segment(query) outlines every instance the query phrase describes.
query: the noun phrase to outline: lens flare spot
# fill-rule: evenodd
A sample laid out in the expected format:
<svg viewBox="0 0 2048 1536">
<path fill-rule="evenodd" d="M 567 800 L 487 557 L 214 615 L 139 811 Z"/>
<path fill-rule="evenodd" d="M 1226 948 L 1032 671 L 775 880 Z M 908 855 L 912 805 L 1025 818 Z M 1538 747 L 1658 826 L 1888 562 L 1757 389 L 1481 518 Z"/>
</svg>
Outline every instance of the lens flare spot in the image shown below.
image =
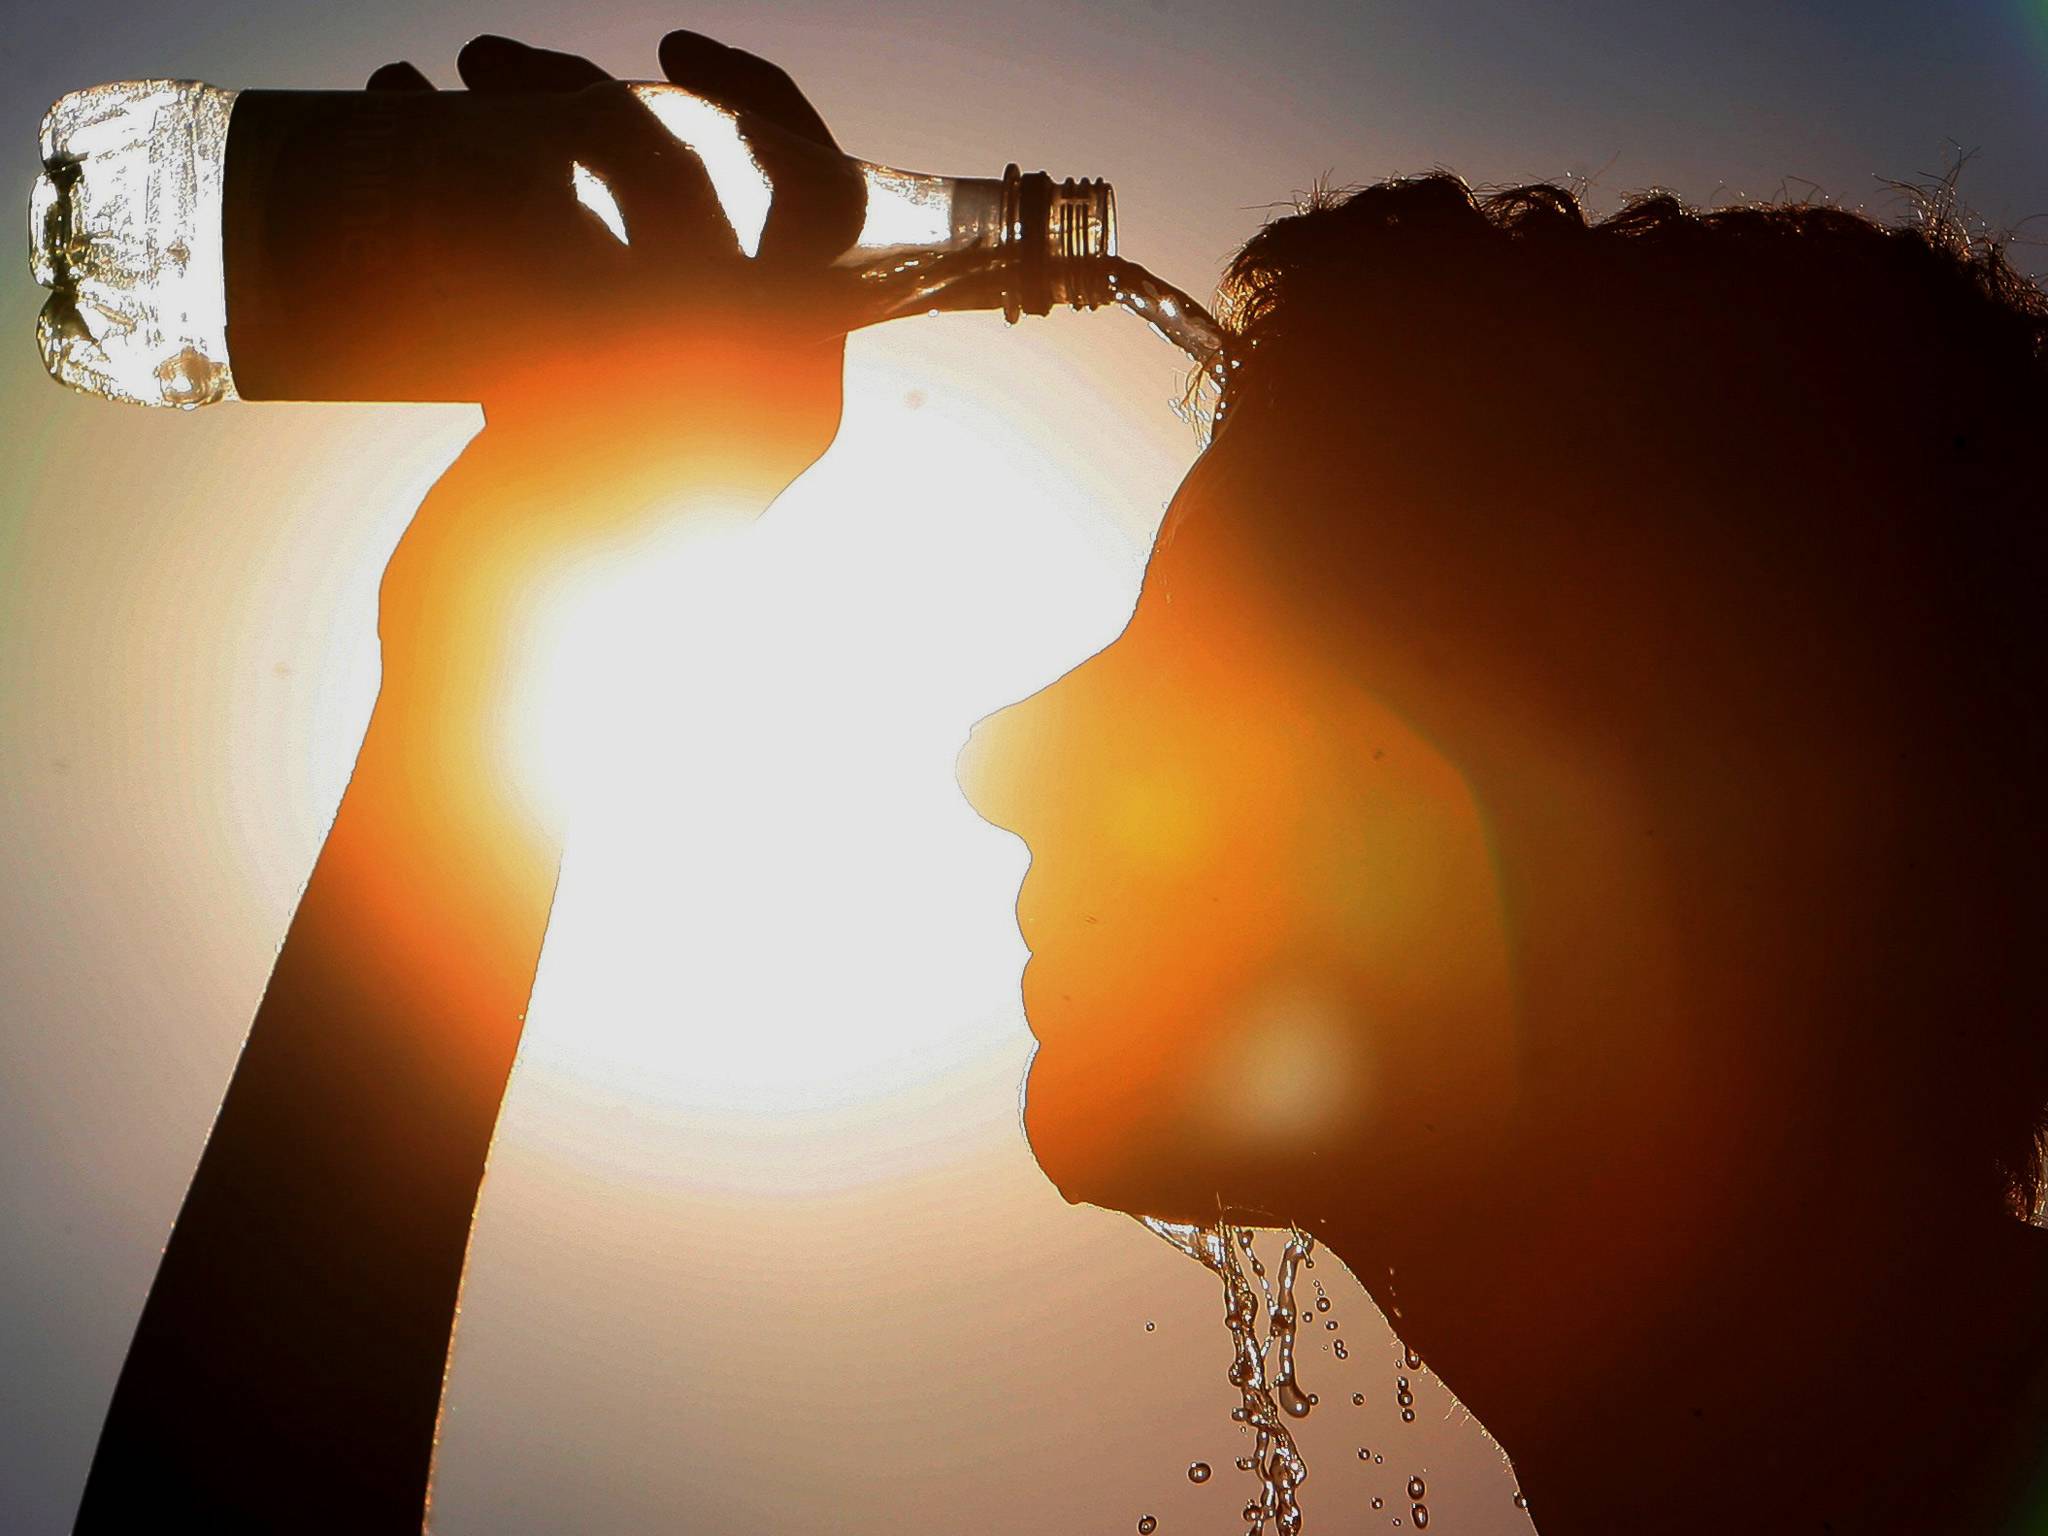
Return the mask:
<svg viewBox="0 0 2048 1536">
<path fill-rule="evenodd" d="M 1293 983 L 1268 987 L 1247 1001 L 1241 1026 L 1227 1032 L 1232 1045 L 1215 1063 L 1224 1090 L 1243 1112 L 1235 1118 L 1244 1135 L 1257 1143 L 1300 1146 L 1337 1131 L 1344 1114 L 1357 1112 L 1362 1088 L 1355 1022 L 1348 1020 L 1340 1004 L 1313 986 Z"/>
</svg>

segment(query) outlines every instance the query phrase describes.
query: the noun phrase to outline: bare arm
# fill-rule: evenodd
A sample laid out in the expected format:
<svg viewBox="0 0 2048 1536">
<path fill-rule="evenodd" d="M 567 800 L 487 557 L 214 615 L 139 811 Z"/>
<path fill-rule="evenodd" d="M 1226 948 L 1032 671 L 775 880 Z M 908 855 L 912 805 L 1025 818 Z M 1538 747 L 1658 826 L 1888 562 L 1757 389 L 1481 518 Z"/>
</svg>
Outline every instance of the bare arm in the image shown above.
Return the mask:
<svg viewBox="0 0 2048 1536">
<path fill-rule="evenodd" d="M 484 641 L 387 677 L 343 803 L 295 917 L 151 1291 L 101 1437 L 77 1530 L 125 1532 L 152 1527 L 172 1511 L 205 1517 L 210 1529 L 419 1530 L 446 1354 L 475 1200 L 548 915 L 560 843 L 530 810 L 493 744 L 506 740 L 506 670 Z M 486 454 L 475 446 L 422 506 L 421 523 L 444 523 L 480 500 L 509 513 Z"/>
</svg>

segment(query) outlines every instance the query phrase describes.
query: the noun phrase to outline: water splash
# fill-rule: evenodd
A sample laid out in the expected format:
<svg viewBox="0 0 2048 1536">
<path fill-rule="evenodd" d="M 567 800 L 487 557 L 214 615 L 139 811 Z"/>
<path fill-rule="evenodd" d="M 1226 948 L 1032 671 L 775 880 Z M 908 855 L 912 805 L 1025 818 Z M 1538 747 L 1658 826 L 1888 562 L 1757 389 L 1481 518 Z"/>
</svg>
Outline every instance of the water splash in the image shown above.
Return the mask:
<svg viewBox="0 0 2048 1536">
<path fill-rule="evenodd" d="M 1241 1396 L 1231 1418 L 1254 1431 L 1253 1453 L 1236 1464 L 1258 1478 L 1259 1490 L 1243 1511 L 1248 1536 L 1262 1536 L 1270 1523 L 1278 1536 L 1299 1536 L 1304 1521 L 1297 1494 L 1308 1473 L 1287 1421 L 1306 1417 L 1316 1402 L 1297 1382 L 1294 1344 L 1298 1318 L 1294 1294 L 1296 1279 L 1313 1246 L 1313 1238 L 1297 1229 L 1290 1232 L 1273 1278 L 1254 1250 L 1252 1232 L 1220 1221 L 1212 1228 L 1143 1218 L 1141 1223 L 1180 1252 L 1204 1266 L 1221 1280 L 1232 1347 L 1229 1380 Z"/>
</svg>

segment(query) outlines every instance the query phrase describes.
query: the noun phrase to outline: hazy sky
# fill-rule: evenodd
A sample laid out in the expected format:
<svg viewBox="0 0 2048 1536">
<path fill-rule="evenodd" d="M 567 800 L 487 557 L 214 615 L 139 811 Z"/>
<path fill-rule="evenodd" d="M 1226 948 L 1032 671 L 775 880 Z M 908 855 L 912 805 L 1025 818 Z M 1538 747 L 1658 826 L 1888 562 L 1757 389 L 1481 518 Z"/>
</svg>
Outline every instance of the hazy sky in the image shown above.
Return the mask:
<svg viewBox="0 0 2048 1536">
<path fill-rule="evenodd" d="M 1164 1536 L 1236 1528 L 1225 1340 L 1207 1279 L 1123 1218 L 1065 1207 L 1032 1166 L 1015 1121 L 1026 1039 L 1016 1002 L 1018 843 L 974 818 L 950 780 L 967 725 L 1108 641 L 1129 611 L 1149 534 L 1197 444 L 1171 413 L 1181 362 L 1135 324 L 1104 313 L 1006 329 L 989 316 L 908 323 L 856 340 L 842 444 L 749 539 L 694 546 L 666 573 L 691 600 L 621 605 L 667 665 L 630 681 L 672 699 L 664 728 L 584 754 L 582 819 L 480 1216 L 436 1482 L 437 1532 L 1124 1530 L 1152 1511 Z M 375 574 L 414 504 L 478 423 L 470 408 L 243 406 L 160 416 L 75 398 L 44 380 L 30 337 L 39 298 L 18 261 L 0 268 L 0 803 L 0 1528 L 27 1536 L 65 1530 L 127 1337 L 375 691 Z M 24 208 L 42 108 L 67 89 L 154 74 L 240 86 L 353 87 L 387 58 L 408 57 L 447 84 L 459 42 L 486 29 L 585 52 L 623 76 L 650 74 L 659 33 L 683 23 L 784 61 L 854 153 L 918 169 L 988 174 L 1008 161 L 1115 182 L 1125 252 L 1199 293 L 1268 207 L 1301 188 L 1447 165 L 1480 182 L 1586 177 L 1598 207 L 1654 183 L 1698 200 L 1812 192 L 1889 209 L 1880 180 L 1936 173 L 1970 149 L 1964 198 L 1999 228 L 2048 211 L 2048 6 L 2037 0 L 1901 5 L 1373 3 L 954 5 L 319 6 L 48 6 L 13 15 L 0 65 L 0 198 Z M 1439 1530 L 1523 1530 L 1499 1455 L 1427 1379 L 1417 1426 L 1401 1426 L 1391 1400 L 1394 1344 L 1353 1281 L 1322 1265 L 1352 1359 L 1310 1358 L 1310 1531 L 1380 1529 L 1408 1472 L 1427 1469 Z M 1198 1457 L 1220 1469 L 1203 1489 L 1182 1473 Z"/>
</svg>

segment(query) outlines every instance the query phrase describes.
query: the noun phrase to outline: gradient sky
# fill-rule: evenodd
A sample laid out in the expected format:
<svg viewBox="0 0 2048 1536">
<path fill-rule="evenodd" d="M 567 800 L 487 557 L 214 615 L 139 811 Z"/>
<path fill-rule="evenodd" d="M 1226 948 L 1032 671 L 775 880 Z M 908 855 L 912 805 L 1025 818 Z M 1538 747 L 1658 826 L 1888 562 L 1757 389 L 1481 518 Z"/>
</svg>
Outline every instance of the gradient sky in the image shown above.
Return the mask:
<svg viewBox="0 0 2048 1536">
<path fill-rule="evenodd" d="M 1123 1218 L 1065 1207 L 1032 1166 L 1015 1122 L 1024 1048 L 1011 903 L 1023 851 L 968 811 L 950 776 L 967 725 L 1106 643 L 1128 614 L 1151 531 L 1197 443 L 1171 413 L 1181 362 L 1135 324 L 1105 313 L 1006 329 L 990 316 L 907 323 L 856 339 L 842 443 L 747 542 L 684 551 L 698 618 L 650 630 L 678 725 L 598 754 L 480 1216 L 435 1485 L 436 1532 L 1127 1530 L 1152 1511 L 1164 1536 L 1237 1529 L 1224 1338 L 1208 1279 Z M 160 416 L 75 398 L 44 380 L 30 337 L 39 298 L 18 260 L 0 268 L 0 784 L 0 1528 L 27 1536 L 65 1530 L 130 1329 L 295 899 L 337 800 L 376 682 L 376 572 L 422 492 L 478 424 L 469 407 L 244 406 Z M 144 5 L 130 2 L 16 13 L 0 68 L 0 202 L 24 208 L 42 108 L 70 88 L 155 74 L 240 86 L 350 87 L 397 56 L 449 84 L 459 42 L 486 29 L 587 53 L 622 76 L 652 74 L 655 38 L 682 23 L 783 61 L 854 153 L 912 168 L 988 174 L 1008 161 L 1115 182 L 1125 252 L 1198 293 L 1269 208 L 1305 186 L 1447 166 L 1480 183 L 1586 177 L 1597 208 L 1654 184 L 1699 201 L 1813 192 L 1888 212 L 1884 181 L 1934 174 L 1971 149 L 1963 196 L 1995 228 L 2048 211 L 2048 7 L 2037 1 L 1512 5 L 1493 0 L 1334 4 L 788 5 Z M 1430 1378 L 1413 1428 L 1391 1404 L 1395 1344 L 1352 1280 L 1323 1265 L 1352 1359 L 1310 1358 L 1309 1530 L 1380 1530 L 1409 1471 L 1428 1471 L 1437 1530 L 1524 1530 L 1499 1454 Z M 769 1041 L 801 1019 L 807 1064 L 703 1048 L 706 1028 Z M 1219 1469 L 1199 1490 L 1181 1470 L 1197 1457 Z"/>
</svg>

